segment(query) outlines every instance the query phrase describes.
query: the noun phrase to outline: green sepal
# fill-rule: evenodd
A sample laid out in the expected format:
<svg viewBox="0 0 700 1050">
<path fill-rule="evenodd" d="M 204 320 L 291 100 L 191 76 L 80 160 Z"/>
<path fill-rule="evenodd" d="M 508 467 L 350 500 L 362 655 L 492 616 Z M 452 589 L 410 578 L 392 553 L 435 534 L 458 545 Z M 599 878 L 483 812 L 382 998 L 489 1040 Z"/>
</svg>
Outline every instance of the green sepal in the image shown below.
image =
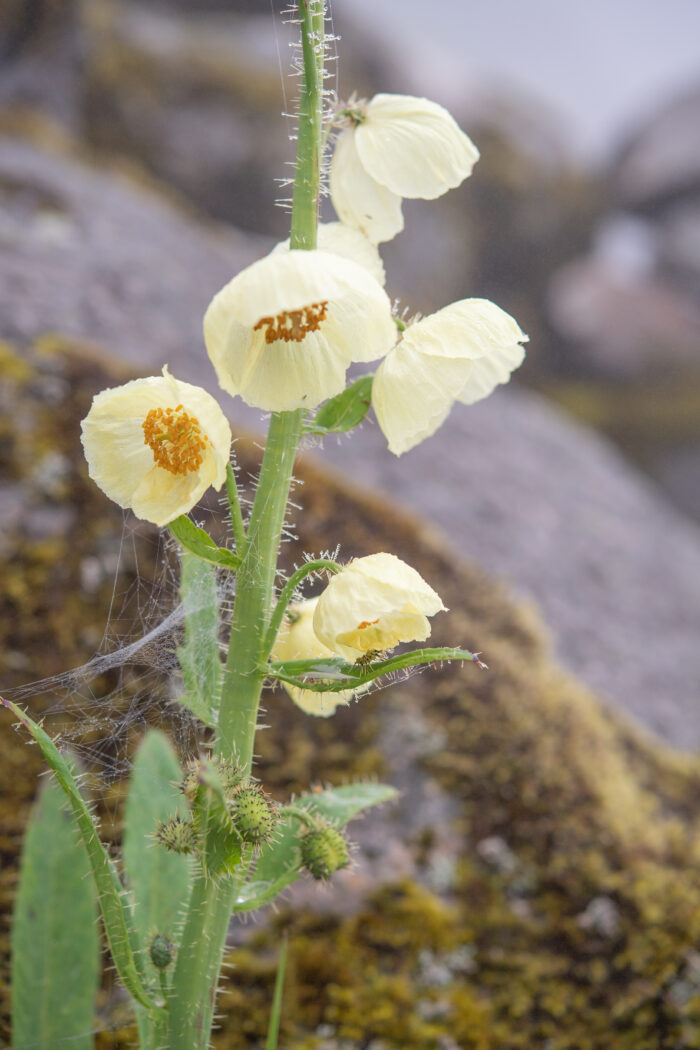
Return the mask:
<svg viewBox="0 0 700 1050">
<path fill-rule="evenodd" d="M 205 561 L 232 571 L 236 570 L 240 565 L 242 559 L 233 552 L 225 548 L 219 548 L 205 530 L 197 526 L 184 514 L 169 523 L 168 527 L 179 542 L 186 550 Z"/>
<path fill-rule="evenodd" d="M 264 672 L 270 677 L 302 689 L 318 692 L 331 692 L 360 688 L 380 677 L 413 666 L 426 666 L 431 664 L 456 661 L 471 662 L 485 670 L 486 666 L 480 659 L 479 655 L 463 649 L 442 647 L 414 650 L 389 658 L 378 658 L 371 662 L 348 663 L 340 657 L 328 657 L 269 663 Z"/>
<path fill-rule="evenodd" d="M 310 421 L 304 425 L 304 433 L 322 434 L 334 432 L 348 432 L 363 421 L 370 407 L 373 375 L 365 375 L 353 383 L 342 392 L 325 403 Z"/>
<path fill-rule="evenodd" d="M 145 986 L 138 950 L 138 944 L 129 905 L 124 899 L 124 890 L 114 865 L 99 838 L 97 829 L 89 810 L 79 791 L 67 762 L 47 733 L 13 702 L 0 697 L 0 702 L 11 711 L 30 733 L 38 744 L 46 761 L 66 795 L 87 852 L 96 888 L 106 935 L 113 961 L 119 977 L 127 990 L 137 1002 L 150 1009 L 156 1009 L 162 1005 L 159 997 L 154 998 Z"/>
<path fill-rule="evenodd" d="M 215 566 L 184 551 L 181 558 L 180 592 L 184 608 L 185 624 L 185 642 L 176 652 L 182 670 L 186 693 L 177 701 L 185 706 L 208 727 L 216 728 L 223 672 L 219 651 L 219 606 Z"/>
<path fill-rule="evenodd" d="M 205 760 L 200 760 L 199 769 L 200 784 L 192 805 L 193 815 L 198 831 L 200 843 L 200 859 L 204 873 L 211 879 L 233 872 L 241 860 L 243 844 L 232 823 L 224 787 L 218 772 L 213 764 Z"/>
<path fill-rule="evenodd" d="M 96 995 L 99 985 L 99 930 L 97 924 L 97 900 L 87 855 L 60 786 L 52 779 L 44 787 L 32 810 L 25 837 L 12 932 L 12 1030 L 14 1046 L 50 1050 L 69 1044 L 75 1050 L 92 1050 Z"/>
<path fill-rule="evenodd" d="M 272 902 L 281 891 L 297 879 L 302 869 L 299 845 L 299 838 L 304 829 L 304 822 L 292 813 L 285 815 L 283 808 L 282 813 L 283 818 L 276 831 L 274 841 L 264 846 L 260 853 L 252 879 L 240 888 L 234 908 L 235 913 L 256 909 Z M 378 783 L 357 783 L 335 787 L 318 793 L 304 795 L 294 801 L 294 809 L 307 811 L 311 818 L 315 816 L 323 818 L 337 827 L 343 826 L 360 812 L 373 806 L 392 800 L 397 794 L 396 788 Z"/>
</svg>

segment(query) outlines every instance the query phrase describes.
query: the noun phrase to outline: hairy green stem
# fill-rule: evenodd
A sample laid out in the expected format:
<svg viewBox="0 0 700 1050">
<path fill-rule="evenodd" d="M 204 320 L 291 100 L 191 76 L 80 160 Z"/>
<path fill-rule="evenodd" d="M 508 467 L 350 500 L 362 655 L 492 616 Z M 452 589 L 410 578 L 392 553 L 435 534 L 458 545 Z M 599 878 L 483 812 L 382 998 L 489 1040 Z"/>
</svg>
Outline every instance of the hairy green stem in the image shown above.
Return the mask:
<svg viewBox="0 0 700 1050">
<path fill-rule="evenodd" d="M 263 648 L 263 660 L 267 658 L 273 646 L 286 609 L 292 599 L 297 588 L 304 578 L 312 573 L 325 570 L 332 573 L 337 573 L 341 571 L 342 566 L 330 559 L 314 559 L 305 563 L 293 573 L 280 593 L 267 631 Z"/>
<path fill-rule="evenodd" d="M 295 456 L 302 429 L 304 410 L 272 415 L 265 453 L 244 545 L 238 550 L 244 557 L 238 570 L 229 649 L 222 687 L 215 753 L 233 757 L 247 771 L 251 769 L 260 695 L 265 675 L 260 665 L 270 621 L 279 543 L 284 521 Z M 238 882 L 236 877 L 213 881 L 200 874 L 194 883 L 172 983 L 167 1050 L 205 1050 L 208 1044 L 228 923 L 233 910 Z M 298 142 L 290 243 L 293 249 L 315 248 L 320 181 L 320 140 L 322 117 L 323 42 L 324 0 L 299 0 L 304 68 L 299 116 Z M 240 509 L 229 479 L 228 492 L 232 505 L 232 521 L 237 544 Z"/>
<path fill-rule="evenodd" d="M 236 479 L 232 464 L 230 461 L 227 465 L 226 482 L 226 488 L 228 500 L 231 524 L 232 526 L 237 553 L 242 556 L 246 541 L 246 532 L 243 520 Z"/>
<path fill-rule="evenodd" d="M 312 249 L 316 247 L 320 178 L 322 115 L 322 94 L 324 39 L 324 0 L 299 0 L 299 11 L 302 28 L 302 50 L 304 67 L 298 125 L 297 160 L 293 193 L 290 249 Z"/>
</svg>

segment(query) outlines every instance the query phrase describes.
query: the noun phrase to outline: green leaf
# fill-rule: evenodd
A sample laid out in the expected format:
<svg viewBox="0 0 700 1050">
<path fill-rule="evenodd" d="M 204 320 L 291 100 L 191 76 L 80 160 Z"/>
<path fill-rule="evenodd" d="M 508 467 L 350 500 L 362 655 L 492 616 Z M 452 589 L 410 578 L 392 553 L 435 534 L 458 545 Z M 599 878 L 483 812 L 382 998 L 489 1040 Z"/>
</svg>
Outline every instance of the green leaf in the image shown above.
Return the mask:
<svg viewBox="0 0 700 1050">
<path fill-rule="evenodd" d="M 136 753 L 125 807 L 123 856 L 127 883 L 134 899 L 134 923 L 141 945 L 147 948 L 153 935 L 158 933 L 173 941 L 189 894 L 192 863 L 191 858 L 182 854 L 174 854 L 154 844 L 153 836 L 158 824 L 177 814 L 184 818 L 189 817 L 189 806 L 178 786 L 182 773 L 176 756 L 166 736 L 158 730 L 149 730 Z M 157 972 L 148 960 L 145 967 L 155 980 Z"/>
<path fill-rule="evenodd" d="M 304 427 L 305 432 L 321 434 L 332 432 L 348 432 L 364 420 L 370 406 L 373 375 L 366 375 L 356 381 L 338 395 L 326 402 L 308 424 Z"/>
<path fill-rule="evenodd" d="M 233 552 L 225 548 L 218 547 L 206 531 L 196 525 L 184 514 L 169 523 L 169 528 L 183 547 L 199 558 L 232 571 L 236 570 L 241 565 L 241 558 Z"/>
<path fill-rule="evenodd" d="M 115 868 L 99 838 L 96 825 L 80 793 L 67 762 L 47 733 L 13 702 L 0 697 L 0 703 L 7 707 L 32 735 L 66 795 L 89 858 L 111 955 L 120 979 L 133 998 L 146 1007 L 157 1009 L 161 1003 L 152 997 L 144 984 L 142 968 L 137 953 L 137 940 L 129 908 L 123 898 L 123 888 Z"/>
<path fill-rule="evenodd" d="M 170 853 L 153 842 L 153 834 L 158 824 L 177 814 L 183 817 L 189 817 L 189 807 L 177 785 L 182 778 L 182 773 L 176 756 L 166 736 L 158 730 L 149 730 L 136 753 L 125 807 L 123 855 L 126 879 L 134 902 L 133 920 L 142 950 L 145 971 L 154 984 L 160 974 L 150 961 L 148 950 L 154 934 L 160 934 L 174 941 L 188 899 L 192 870 L 192 859 L 184 855 Z M 138 1007 L 137 1018 L 142 1047 L 146 1050 L 155 1044 L 154 1022 L 146 1010 Z"/>
<path fill-rule="evenodd" d="M 65 1045 L 77 1050 L 92 1050 L 96 992 L 99 984 L 99 932 L 97 924 L 97 902 L 88 859 L 63 792 L 53 778 L 44 787 L 30 817 L 25 838 L 12 932 L 12 1028 L 14 1049 L 57 1050 Z"/>
<path fill-rule="evenodd" d="M 284 934 L 279 959 L 267 1036 L 265 1050 L 277 1050 L 282 1006 L 282 1002 L 288 943 L 286 934 Z"/>
<path fill-rule="evenodd" d="M 200 836 L 200 858 L 204 872 L 210 879 L 233 872 L 241 861 L 242 843 L 231 822 L 228 804 L 220 778 L 216 769 L 211 763 L 200 761 L 200 784 L 193 805 L 193 812 Z"/>
<path fill-rule="evenodd" d="M 299 818 L 289 814 L 281 823 L 274 840 L 262 847 L 252 880 L 241 887 L 234 909 L 236 913 L 258 908 L 273 901 L 282 890 L 296 880 L 301 870 L 298 839 L 303 827 Z M 301 796 L 294 804 L 295 808 L 305 810 L 311 814 L 324 817 L 336 826 L 343 826 L 356 815 L 364 810 L 395 798 L 398 792 L 391 786 L 374 783 L 357 783 L 327 789 L 321 792 Z"/>
<path fill-rule="evenodd" d="M 223 672 L 219 651 L 219 603 L 214 566 L 184 551 L 181 560 L 181 576 L 180 589 L 185 615 L 185 643 L 176 651 L 182 670 L 186 694 L 178 700 L 210 728 L 216 727 Z"/>
<path fill-rule="evenodd" d="M 303 689 L 319 692 L 330 692 L 360 688 L 380 677 L 412 666 L 424 666 L 448 662 L 472 662 L 482 669 L 487 669 L 487 665 L 480 660 L 480 654 L 457 648 L 440 647 L 414 650 L 384 659 L 379 653 L 373 662 L 360 661 L 350 664 L 339 657 L 315 658 L 271 663 L 263 670 L 268 676 Z"/>
</svg>

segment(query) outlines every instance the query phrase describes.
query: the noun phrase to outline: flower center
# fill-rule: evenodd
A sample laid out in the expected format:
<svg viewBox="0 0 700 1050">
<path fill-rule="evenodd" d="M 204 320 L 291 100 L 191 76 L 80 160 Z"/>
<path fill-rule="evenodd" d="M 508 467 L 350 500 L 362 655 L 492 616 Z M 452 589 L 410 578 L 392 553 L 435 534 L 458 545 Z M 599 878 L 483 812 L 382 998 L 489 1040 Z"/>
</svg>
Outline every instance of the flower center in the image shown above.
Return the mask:
<svg viewBox="0 0 700 1050">
<path fill-rule="evenodd" d="M 371 626 L 375 625 L 379 622 L 379 618 L 372 621 L 363 621 L 357 626 L 357 630 L 364 630 Z"/>
<path fill-rule="evenodd" d="M 265 342 L 269 344 L 278 340 L 300 342 L 311 332 L 319 330 L 321 322 L 325 320 L 327 314 L 328 300 L 314 303 L 297 310 L 282 311 L 275 316 L 263 316 L 253 327 L 253 331 L 265 328 Z"/>
<path fill-rule="evenodd" d="M 206 447 L 209 442 L 207 436 L 202 433 L 200 424 L 196 417 L 188 414 L 181 404 L 172 409 L 155 408 L 149 411 L 142 425 L 145 437 L 145 443 L 153 450 L 154 460 L 157 465 L 175 475 L 186 475 L 197 470 L 202 464 Z"/>
</svg>

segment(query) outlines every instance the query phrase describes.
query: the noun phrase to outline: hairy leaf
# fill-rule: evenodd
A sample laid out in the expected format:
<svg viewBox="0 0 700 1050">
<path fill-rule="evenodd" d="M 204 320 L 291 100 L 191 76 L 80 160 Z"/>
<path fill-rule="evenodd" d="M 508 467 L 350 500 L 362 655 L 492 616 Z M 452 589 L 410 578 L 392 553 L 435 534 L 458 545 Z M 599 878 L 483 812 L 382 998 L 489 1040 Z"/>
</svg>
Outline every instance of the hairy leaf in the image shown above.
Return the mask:
<svg viewBox="0 0 700 1050">
<path fill-rule="evenodd" d="M 109 947 L 119 978 L 133 997 L 146 1008 L 157 1008 L 160 1004 L 151 996 L 144 983 L 142 969 L 138 955 L 138 944 L 129 908 L 123 897 L 123 888 L 113 863 L 99 838 L 97 828 L 65 759 L 47 733 L 13 702 L 0 697 L 0 702 L 11 711 L 38 743 L 44 757 L 66 795 L 89 858 Z"/>
<path fill-rule="evenodd" d="M 262 848 L 252 880 L 240 888 L 234 911 L 239 912 L 251 910 L 269 903 L 286 887 L 297 879 L 301 870 L 298 842 L 299 836 L 305 829 L 299 817 L 289 814 L 282 822 L 273 841 Z M 327 789 L 321 792 L 304 795 L 294 802 L 295 808 L 324 817 L 336 826 L 342 826 L 364 810 L 392 799 L 398 794 L 392 786 L 375 783 L 357 783 Z"/>
<path fill-rule="evenodd" d="M 12 1020 L 13 1044 L 16 1050 L 31 1047 L 37 1050 L 52 1050 L 67 1045 L 76 1050 L 92 1050 L 95 1002 L 99 979 L 99 936 L 95 887 L 91 878 L 88 857 L 62 790 L 52 779 L 45 786 L 32 811 L 25 838 L 12 933 Z"/>
<path fill-rule="evenodd" d="M 215 566 L 183 551 L 181 562 L 181 576 L 180 589 L 185 615 L 185 643 L 176 651 L 182 670 L 186 694 L 178 700 L 209 727 L 216 727 L 223 672 L 219 651 L 219 608 Z"/>
<path fill-rule="evenodd" d="M 313 433 L 348 432 L 364 420 L 370 406 L 373 375 L 366 375 L 357 380 L 339 394 L 325 403 L 305 427 L 306 432 Z"/>
</svg>

